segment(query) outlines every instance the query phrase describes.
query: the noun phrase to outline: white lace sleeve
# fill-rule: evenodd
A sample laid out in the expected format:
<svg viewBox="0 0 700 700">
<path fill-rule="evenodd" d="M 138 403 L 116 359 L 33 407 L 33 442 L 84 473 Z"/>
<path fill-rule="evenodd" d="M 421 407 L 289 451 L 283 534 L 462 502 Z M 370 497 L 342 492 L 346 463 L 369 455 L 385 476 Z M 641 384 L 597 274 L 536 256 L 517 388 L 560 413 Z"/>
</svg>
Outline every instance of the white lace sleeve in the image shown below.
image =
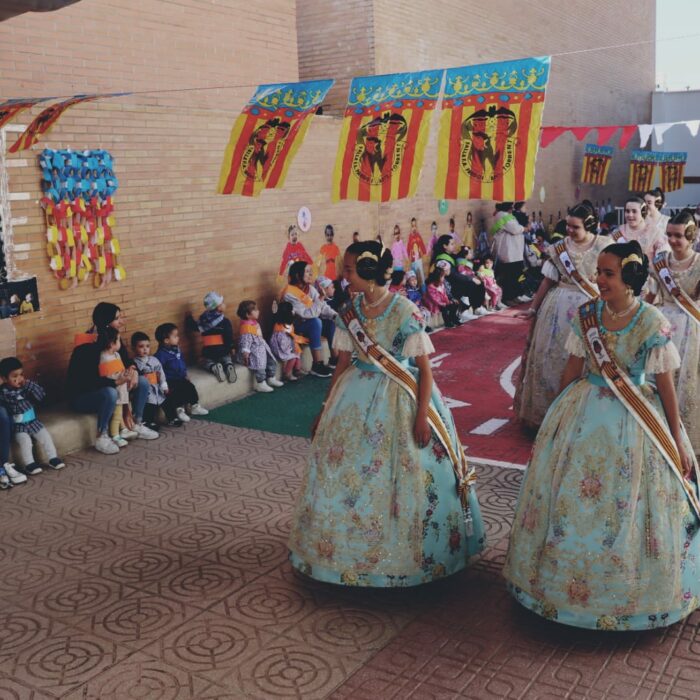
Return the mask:
<svg viewBox="0 0 700 700">
<path fill-rule="evenodd" d="M 679 368 L 681 363 L 680 357 L 676 347 L 673 342 L 669 342 L 662 346 L 656 346 L 651 349 L 646 359 L 645 372 L 649 374 L 657 374 L 675 370 Z"/>
<path fill-rule="evenodd" d="M 427 355 L 433 353 L 435 349 L 428 335 L 424 331 L 421 331 L 410 334 L 404 344 L 402 355 L 405 357 L 415 357 L 423 355 Z"/>
<path fill-rule="evenodd" d="M 542 268 L 542 275 L 555 282 L 559 282 L 560 278 L 559 272 L 555 265 L 549 260 L 546 260 Z"/>
<path fill-rule="evenodd" d="M 336 327 L 333 340 L 333 350 L 340 351 L 353 352 L 355 348 L 350 333 L 346 330 Z"/>
<path fill-rule="evenodd" d="M 586 349 L 584 341 L 571 329 L 565 343 L 565 351 L 571 355 L 581 358 L 585 358 L 586 354 Z"/>
</svg>

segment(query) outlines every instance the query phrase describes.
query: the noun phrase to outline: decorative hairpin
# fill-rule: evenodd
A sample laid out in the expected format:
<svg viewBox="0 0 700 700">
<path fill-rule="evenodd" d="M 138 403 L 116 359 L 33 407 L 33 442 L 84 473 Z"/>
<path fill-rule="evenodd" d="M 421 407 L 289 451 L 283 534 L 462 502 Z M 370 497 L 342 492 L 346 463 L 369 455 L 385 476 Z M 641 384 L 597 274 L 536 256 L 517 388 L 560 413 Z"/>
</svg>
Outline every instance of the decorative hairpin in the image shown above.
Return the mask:
<svg viewBox="0 0 700 700">
<path fill-rule="evenodd" d="M 365 251 L 358 256 L 357 260 L 358 262 L 363 259 L 368 258 L 373 260 L 377 262 L 379 262 L 379 257 L 371 252 L 369 251 Z"/>
<path fill-rule="evenodd" d="M 643 266 L 643 260 L 636 254 L 631 254 L 623 259 L 621 263 L 621 267 L 624 267 L 627 263 L 636 262 Z"/>
</svg>

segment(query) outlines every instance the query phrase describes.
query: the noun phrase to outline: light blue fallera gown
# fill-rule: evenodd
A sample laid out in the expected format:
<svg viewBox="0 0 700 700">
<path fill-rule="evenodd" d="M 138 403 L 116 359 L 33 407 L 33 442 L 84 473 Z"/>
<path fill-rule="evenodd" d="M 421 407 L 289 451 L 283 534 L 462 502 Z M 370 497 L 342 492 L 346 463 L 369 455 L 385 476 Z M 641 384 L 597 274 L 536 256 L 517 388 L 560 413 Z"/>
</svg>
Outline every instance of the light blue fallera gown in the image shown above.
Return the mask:
<svg viewBox="0 0 700 700">
<path fill-rule="evenodd" d="M 329 398 L 315 436 L 296 507 L 289 542 L 291 563 L 301 572 L 318 580 L 345 585 L 384 587 L 417 585 L 453 574 L 466 566 L 470 557 L 484 547 L 483 525 L 474 486 L 469 497 L 472 527 L 467 527 L 449 456 L 434 434 L 428 446 L 420 450 L 413 437 L 416 404 L 403 388 L 371 365 L 362 353 L 339 379 Z M 424 331 L 424 317 L 415 305 L 403 296 L 395 295 L 382 316 L 368 320 L 361 312 L 359 296 L 354 301 L 356 312 L 371 337 L 413 373 L 409 358 L 433 352 L 432 344 Z M 452 416 L 435 387 L 431 399 L 446 425 L 454 444 L 458 440 Z M 340 351 L 354 351 L 353 340 L 339 316 L 333 345 Z"/>
<path fill-rule="evenodd" d="M 551 406 L 540 429 L 521 488 L 504 573 L 514 596 L 522 605 L 547 618 L 572 626 L 609 630 L 638 630 L 669 625 L 689 615 L 700 603 L 700 543 L 697 520 L 680 481 L 646 434 L 598 373 L 582 339 L 579 319 L 575 316 L 566 348 L 569 353 L 586 359 L 587 376 L 569 385 Z M 654 374 L 676 369 L 680 362 L 668 322 L 658 310 L 643 302 L 628 325 L 618 332 L 604 331 L 605 340 L 617 360 L 665 420 L 662 404 L 653 385 Z M 596 304 L 601 329 L 602 301 Z M 692 455 L 689 441 L 685 449 Z"/>
</svg>

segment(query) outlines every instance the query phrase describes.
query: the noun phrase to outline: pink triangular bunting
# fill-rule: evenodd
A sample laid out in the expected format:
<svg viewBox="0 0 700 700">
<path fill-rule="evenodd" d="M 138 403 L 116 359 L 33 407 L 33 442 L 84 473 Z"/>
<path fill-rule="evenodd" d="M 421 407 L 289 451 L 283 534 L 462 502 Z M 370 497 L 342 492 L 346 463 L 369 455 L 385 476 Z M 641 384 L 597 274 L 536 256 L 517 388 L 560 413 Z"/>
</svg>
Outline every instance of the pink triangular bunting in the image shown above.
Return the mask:
<svg viewBox="0 0 700 700">
<path fill-rule="evenodd" d="M 622 149 L 626 148 L 633 135 L 636 133 L 638 128 L 637 125 L 626 125 L 621 127 L 622 130 L 619 142 L 619 148 Z"/>
<path fill-rule="evenodd" d="M 554 126 L 549 126 L 541 128 L 541 138 L 540 142 L 542 147 L 545 148 L 549 145 L 568 129 L 566 127 Z"/>
<path fill-rule="evenodd" d="M 598 126 L 597 128 L 598 134 L 597 145 L 602 146 L 606 144 L 611 139 L 614 134 L 620 127 L 618 126 Z"/>
<path fill-rule="evenodd" d="M 593 127 L 589 126 L 583 126 L 581 127 L 569 127 L 569 130 L 574 134 L 578 141 L 585 139 L 588 134 Z"/>
</svg>

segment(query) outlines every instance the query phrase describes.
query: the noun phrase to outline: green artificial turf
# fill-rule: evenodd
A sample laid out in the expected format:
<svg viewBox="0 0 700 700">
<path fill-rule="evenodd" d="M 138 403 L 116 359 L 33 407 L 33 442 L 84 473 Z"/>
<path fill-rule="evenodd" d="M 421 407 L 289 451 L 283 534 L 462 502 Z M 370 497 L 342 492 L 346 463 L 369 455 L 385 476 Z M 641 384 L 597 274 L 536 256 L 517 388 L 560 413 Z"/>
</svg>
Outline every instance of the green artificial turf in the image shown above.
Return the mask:
<svg viewBox="0 0 700 700">
<path fill-rule="evenodd" d="M 331 380 L 308 375 L 294 383 L 288 383 L 270 393 L 258 393 L 210 411 L 206 419 L 223 424 L 272 432 L 276 433 L 310 438 L 310 426 L 319 412 Z"/>
</svg>

